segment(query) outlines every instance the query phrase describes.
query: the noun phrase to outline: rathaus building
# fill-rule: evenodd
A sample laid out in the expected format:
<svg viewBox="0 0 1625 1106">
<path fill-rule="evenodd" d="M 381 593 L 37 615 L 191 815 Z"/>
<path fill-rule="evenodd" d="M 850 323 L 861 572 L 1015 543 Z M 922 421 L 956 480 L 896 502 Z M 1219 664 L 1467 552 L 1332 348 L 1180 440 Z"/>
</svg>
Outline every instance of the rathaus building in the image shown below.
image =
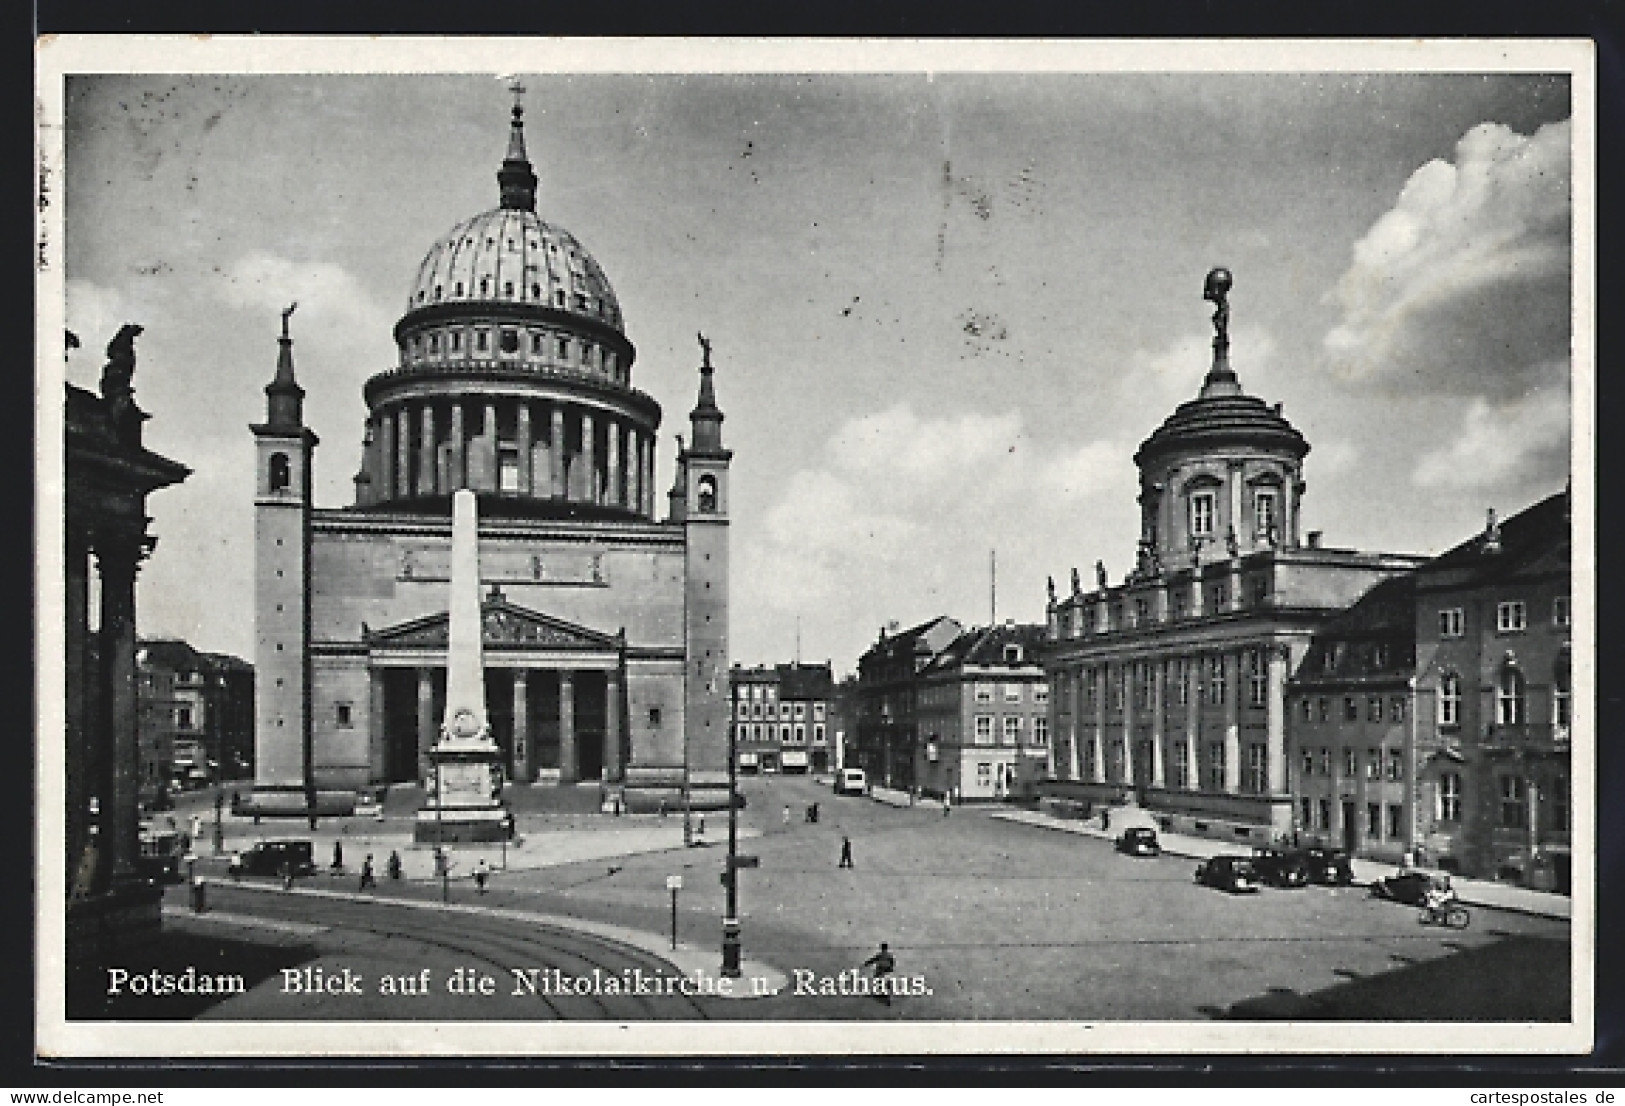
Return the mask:
<svg viewBox="0 0 1625 1106">
<path fill-rule="evenodd" d="M 1415 568 L 1422 558 L 1325 547 L 1318 532 L 1302 533 L 1303 462 L 1311 446 L 1275 405 L 1245 393 L 1228 357 L 1228 270 L 1210 273 L 1205 296 L 1217 304 L 1213 361 L 1195 398 L 1182 404 L 1142 443 L 1133 459 L 1139 471 L 1140 535 L 1134 569 L 1115 584 L 1097 561 L 1094 587 L 1086 589 L 1074 567 L 1068 594 L 1050 593 L 1044 667 L 1051 690 L 1052 767 L 1041 793 L 1093 807 L 1133 800 L 1175 832 L 1264 842 L 1291 833 L 1294 813 L 1288 766 L 1286 687 L 1318 628 L 1383 579 Z"/>
<path fill-rule="evenodd" d="M 693 801 L 725 798 L 727 771 L 728 482 L 731 452 L 724 448 L 706 341 L 687 444 L 678 436 L 674 483 L 657 494 L 656 455 L 662 408 L 632 383 L 635 353 L 607 275 L 574 235 L 537 217 L 537 180 L 525 150 L 521 106 L 515 103 L 496 206 L 457 225 L 427 248 L 394 331 L 398 360 L 365 383 L 366 419 L 353 505 L 325 509 L 312 503 L 312 469 L 318 438 L 305 423 L 286 312 L 266 419 L 256 426 L 256 740 L 254 809 L 343 809 L 360 788 L 425 780 L 445 707 L 452 492 L 466 486 L 479 495 L 479 564 L 487 709 L 508 781 L 522 785 L 592 784 L 624 791 L 629 804 L 656 803 L 688 788 Z"/>
</svg>

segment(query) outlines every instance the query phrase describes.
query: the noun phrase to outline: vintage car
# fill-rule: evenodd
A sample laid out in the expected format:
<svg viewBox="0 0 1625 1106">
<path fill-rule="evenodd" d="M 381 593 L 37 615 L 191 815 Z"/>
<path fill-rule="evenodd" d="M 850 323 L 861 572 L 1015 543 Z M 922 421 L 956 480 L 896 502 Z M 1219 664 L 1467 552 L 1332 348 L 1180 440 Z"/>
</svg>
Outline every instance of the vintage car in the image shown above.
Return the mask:
<svg viewBox="0 0 1625 1106">
<path fill-rule="evenodd" d="M 1261 881 L 1275 887 L 1284 888 L 1300 888 L 1306 886 L 1310 879 L 1308 868 L 1300 853 L 1262 846 L 1253 849 L 1253 866 Z"/>
<path fill-rule="evenodd" d="M 187 835 L 177 830 L 162 830 L 143 828 L 139 836 L 139 851 L 136 863 L 137 872 L 142 879 L 159 883 L 177 883 L 182 881 L 181 865 L 190 845 Z"/>
<path fill-rule="evenodd" d="M 1116 851 L 1133 856 L 1159 856 L 1161 852 L 1160 844 L 1155 830 L 1144 826 L 1125 829 L 1116 840 Z"/>
<path fill-rule="evenodd" d="M 312 842 L 308 840 L 272 840 L 259 842 L 232 859 L 229 870 L 232 876 L 246 875 L 279 876 L 286 872 L 294 876 L 311 875 L 316 871 Z"/>
<path fill-rule="evenodd" d="M 1250 857 L 1220 855 L 1200 862 L 1195 872 L 1195 878 L 1197 883 L 1234 893 L 1259 891 L 1259 880 Z"/>
<path fill-rule="evenodd" d="M 1446 874 L 1414 869 L 1408 869 L 1383 879 L 1372 881 L 1371 894 L 1375 897 L 1387 899 L 1409 905 L 1418 906 L 1423 903 L 1427 892 L 1432 888 L 1446 889 L 1450 888 L 1450 879 Z"/>
<path fill-rule="evenodd" d="M 1339 886 L 1347 886 L 1353 883 L 1354 877 L 1350 859 L 1347 853 L 1342 849 L 1323 847 L 1308 847 L 1299 852 L 1311 883 Z"/>
</svg>

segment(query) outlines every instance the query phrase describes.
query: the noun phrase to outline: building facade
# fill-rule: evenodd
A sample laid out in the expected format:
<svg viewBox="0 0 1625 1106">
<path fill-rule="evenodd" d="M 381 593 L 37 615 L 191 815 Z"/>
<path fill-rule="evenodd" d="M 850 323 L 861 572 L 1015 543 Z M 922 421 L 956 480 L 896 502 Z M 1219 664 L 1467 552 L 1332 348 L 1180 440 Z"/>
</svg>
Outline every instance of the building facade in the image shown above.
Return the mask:
<svg viewBox="0 0 1625 1106">
<path fill-rule="evenodd" d="M 179 639 L 154 639 L 141 642 L 137 655 L 144 790 L 185 790 L 248 776 L 252 762 L 253 722 L 253 668 L 237 656 L 199 651 Z"/>
<path fill-rule="evenodd" d="M 1444 554 L 1417 572 L 1415 624 L 1418 734 L 1423 756 L 1419 769 L 1417 840 L 1431 860 L 1469 874 L 1567 890 L 1571 881 L 1572 769 L 1571 754 L 1574 719 L 1572 684 L 1571 499 L 1565 490 L 1498 523 L 1492 515 L 1484 532 Z"/>
<path fill-rule="evenodd" d="M 1069 594 L 1058 595 L 1051 581 L 1044 669 L 1051 688 L 1052 777 L 1040 789 L 1044 795 L 1094 805 L 1135 800 L 1177 831 L 1254 842 L 1289 836 L 1295 819 L 1287 763 L 1286 683 L 1319 627 L 1378 582 L 1419 565 L 1420 558 L 1325 547 L 1317 533 L 1302 534 L 1303 461 L 1311 446 L 1275 406 L 1246 394 L 1228 360 L 1228 271 L 1216 269 L 1209 277 L 1205 297 L 1217 303 L 1213 361 L 1196 398 L 1181 405 L 1137 450 L 1141 531 L 1134 569 L 1115 585 L 1097 560 L 1094 587 L 1087 591 L 1074 567 Z"/>
<path fill-rule="evenodd" d="M 730 673 L 732 712 L 739 771 L 746 772 L 823 773 L 834 767 L 832 712 L 834 682 L 830 664 L 808 665 L 796 663 L 746 668 L 735 664 Z"/>
<path fill-rule="evenodd" d="M 920 739 L 915 748 L 914 780 L 923 795 L 951 795 L 955 800 L 1001 800 L 1029 796 L 1049 773 L 1049 687 L 1039 658 L 1045 639 L 1045 626 L 1008 624 L 967 629 L 919 672 L 916 713 Z"/>
<path fill-rule="evenodd" d="M 907 790 L 917 785 L 916 771 L 924 750 L 918 709 L 921 674 L 931 661 L 961 637 L 965 628 L 951 617 L 939 616 L 903 631 L 894 623 L 882 629 L 876 642 L 859 658 L 857 683 L 853 693 L 855 731 L 849 732 L 842 758 L 845 767 L 863 769 L 872 784 Z"/>
<path fill-rule="evenodd" d="M 496 207 L 459 224 L 428 248 L 394 330 L 399 360 L 366 383 L 367 416 L 353 506 L 318 509 L 310 494 L 316 435 L 304 424 L 286 312 L 266 421 L 253 427 L 258 454 L 255 496 L 257 602 L 255 809 L 295 811 L 343 803 L 360 788 L 423 780 L 444 712 L 451 493 L 467 486 L 479 495 L 481 584 L 487 708 L 508 781 L 519 784 L 597 784 L 625 790 L 627 802 L 655 804 L 686 792 L 694 803 L 726 802 L 729 468 L 708 343 L 704 341 L 688 442 L 680 437 L 665 519 L 657 516 L 655 457 L 661 407 L 631 383 L 635 349 L 624 333 L 620 306 L 602 269 L 573 234 L 536 216 L 537 179 L 525 152 L 521 106 L 515 103 Z"/>
<path fill-rule="evenodd" d="M 160 924 L 160 891 L 138 873 L 142 759 L 140 754 L 136 622 L 136 579 L 141 564 L 153 551 L 158 539 L 148 533 L 147 495 L 185 480 L 191 470 L 144 447 L 142 425 L 148 417 L 134 401 L 135 340 L 142 328 L 125 325 L 108 345 L 98 394 L 67 385 L 64 410 L 63 562 L 64 724 L 63 776 L 65 923 L 68 1014 L 76 1017 L 78 1004 L 105 998 L 105 976 L 98 972 L 124 941 L 136 944 Z M 70 333 L 69 348 L 79 344 Z"/>
</svg>

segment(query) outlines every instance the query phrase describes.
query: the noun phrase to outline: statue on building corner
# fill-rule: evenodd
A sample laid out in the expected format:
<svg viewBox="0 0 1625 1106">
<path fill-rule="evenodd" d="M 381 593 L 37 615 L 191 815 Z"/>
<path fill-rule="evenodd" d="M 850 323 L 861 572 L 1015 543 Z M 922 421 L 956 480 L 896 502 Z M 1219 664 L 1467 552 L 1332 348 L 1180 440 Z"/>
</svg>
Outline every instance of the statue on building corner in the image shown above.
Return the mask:
<svg viewBox="0 0 1625 1106">
<path fill-rule="evenodd" d="M 1057 599 L 1056 586 L 1053 576 L 1047 576 L 1047 601 L 1050 608 L 1056 607 Z"/>
<path fill-rule="evenodd" d="M 697 332 L 697 338 L 702 351 L 703 366 L 711 367 L 711 356 L 712 342 L 701 332 Z"/>
<path fill-rule="evenodd" d="M 1103 560 L 1097 559 L 1095 566 L 1095 572 L 1097 585 L 1097 589 L 1101 590 L 1105 590 L 1109 587 L 1109 583 L 1106 569 Z"/>
<path fill-rule="evenodd" d="M 136 405 L 133 396 L 133 375 L 136 365 L 134 345 L 135 338 L 144 332 L 139 324 L 127 323 L 122 326 L 106 347 L 107 360 L 100 379 L 99 388 L 115 436 L 122 442 L 132 445 L 140 445 L 141 423 L 146 416 Z"/>
<path fill-rule="evenodd" d="M 1074 597 L 1081 595 L 1081 583 L 1079 570 L 1075 565 L 1071 569 L 1071 592 Z"/>
</svg>

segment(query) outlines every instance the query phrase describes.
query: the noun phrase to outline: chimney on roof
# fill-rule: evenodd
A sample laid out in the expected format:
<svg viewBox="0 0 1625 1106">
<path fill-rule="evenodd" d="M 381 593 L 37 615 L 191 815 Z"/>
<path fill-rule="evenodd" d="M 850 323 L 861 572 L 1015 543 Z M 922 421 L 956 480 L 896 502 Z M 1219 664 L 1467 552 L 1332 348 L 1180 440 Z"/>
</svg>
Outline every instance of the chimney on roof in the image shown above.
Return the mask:
<svg viewBox="0 0 1625 1106">
<path fill-rule="evenodd" d="M 1317 530 L 1310 530 L 1307 535 L 1307 539 L 1308 547 L 1314 549 L 1320 549 L 1323 531 Z"/>
<path fill-rule="evenodd" d="M 1487 509 L 1487 519 L 1480 552 L 1487 554 L 1498 554 L 1501 550 L 1501 533 L 1499 524 L 1494 507 Z"/>
</svg>

